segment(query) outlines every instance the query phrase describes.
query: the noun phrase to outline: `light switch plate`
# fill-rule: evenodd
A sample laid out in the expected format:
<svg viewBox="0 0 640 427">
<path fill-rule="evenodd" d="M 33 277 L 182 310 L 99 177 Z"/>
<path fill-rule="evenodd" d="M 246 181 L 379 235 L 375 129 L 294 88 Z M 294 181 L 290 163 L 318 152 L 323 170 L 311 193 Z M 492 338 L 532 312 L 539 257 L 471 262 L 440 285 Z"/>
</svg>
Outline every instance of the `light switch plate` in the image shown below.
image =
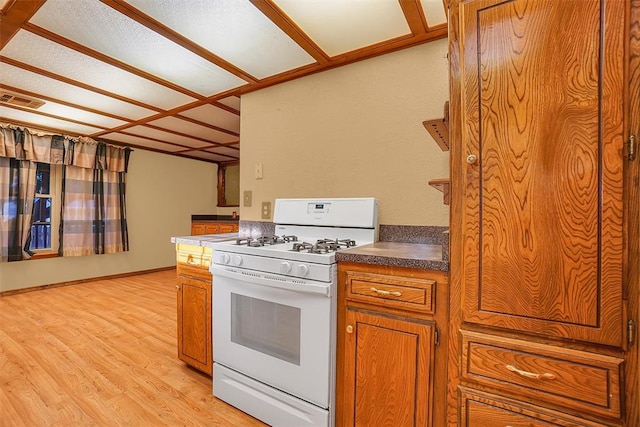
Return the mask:
<svg viewBox="0 0 640 427">
<path fill-rule="evenodd" d="M 261 218 L 264 219 L 270 219 L 271 217 L 271 202 L 262 202 L 262 213 Z"/>
<path fill-rule="evenodd" d="M 252 191 L 250 190 L 245 190 L 243 194 L 243 206 L 246 207 L 251 207 L 252 205 Z"/>
</svg>

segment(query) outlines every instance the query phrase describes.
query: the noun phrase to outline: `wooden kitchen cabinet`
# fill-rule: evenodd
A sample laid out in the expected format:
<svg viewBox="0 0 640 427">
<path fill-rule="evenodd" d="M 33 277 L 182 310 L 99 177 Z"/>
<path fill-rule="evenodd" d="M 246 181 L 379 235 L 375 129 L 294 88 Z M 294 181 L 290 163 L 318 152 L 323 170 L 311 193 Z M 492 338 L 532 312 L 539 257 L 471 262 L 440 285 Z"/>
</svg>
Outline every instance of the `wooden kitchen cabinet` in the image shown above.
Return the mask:
<svg viewBox="0 0 640 427">
<path fill-rule="evenodd" d="M 199 222 L 194 220 L 191 225 L 191 235 L 219 234 L 238 232 L 239 228 L 238 223 L 234 222 L 219 222 L 203 221 Z"/>
<path fill-rule="evenodd" d="M 212 335 L 212 277 L 208 269 L 211 263 L 211 249 L 196 246 L 176 244 L 177 254 L 177 334 L 178 358 L 191 366 L 209 375 L 212 375 L 213 358 Z"/>
<path fill-rule="evenodd" d="M 596 425 L 637 427 L 640 423 L 638 404 L 638 347 L 633 333 L 638 320 L 638 228 L 638 165 L 628 157 L 630 99 L 639 96 L 638 84 L 626 78 L 638 74 L 638 45 L 627 57 L 622 53 L 629 49 L 629 30 L 639 36 L 640 1 L 618 0 L 593 1 L 477 0 L 451 3 L 450 57 L 451 61 L 451 343 L 449 366 L 449 423 L 468 425 L 499 425 L 488 421 L 494 417 L 510 425 Z M 490 392 L 496 400 L 513 399 L 511 411 L 485 402 L 468 403 L 464 396 Z M 577 418 L 584 422 L 537 420 L 537 414 L 558 413 L 557 419 Z M 516 408 L 527 408 L 532 414 L 520 414 Z"/>
<path fill-rule="evenodd" d="M 446 310 L 437 311 L 435 303 L 438 287 L 446 288 L 446 277 L 444 273 L 415 269 L 339 262 L 337 381 L 336 403 L 337 407 L 336 424 L 342 426 L 421 426 L 442 425 L 440 415 L 434 418 L 434 390 L 436 385 L 444 390 L 446 382 L 446 352 L 440 355 L 442 364 L 436 365 L 436 353 L 447 350 L 437 345 L 441 337 L 436 316 L 446 316 Z M 438 404 L 443 410 L 440 414 L 444 414 L 444 399 L 438 399 Z"/>
</svg>

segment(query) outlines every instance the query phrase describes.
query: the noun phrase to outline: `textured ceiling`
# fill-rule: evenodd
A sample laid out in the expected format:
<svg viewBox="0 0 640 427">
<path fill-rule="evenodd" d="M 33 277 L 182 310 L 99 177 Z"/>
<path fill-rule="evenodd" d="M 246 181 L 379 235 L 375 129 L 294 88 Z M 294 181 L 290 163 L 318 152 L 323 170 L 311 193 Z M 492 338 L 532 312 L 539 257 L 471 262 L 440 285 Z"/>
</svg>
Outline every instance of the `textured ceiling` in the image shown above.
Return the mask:
<svg viewBox="0 0 640 427">
<path fill-rule="evenodd" d="M 239 161 L 241 94 L 338 66 L 444 37 L 446 33 L 446 0 L 4 0 L 0 0 L 0 91 L 14 96 L 13 102 L 0 102 L 0 121 L 73 135 L 86 135 L 120 144 L 218 163 L 231 163 Z M 28 97 L 45 102 L 38 109 L 24 104 Z"/>
</svg>

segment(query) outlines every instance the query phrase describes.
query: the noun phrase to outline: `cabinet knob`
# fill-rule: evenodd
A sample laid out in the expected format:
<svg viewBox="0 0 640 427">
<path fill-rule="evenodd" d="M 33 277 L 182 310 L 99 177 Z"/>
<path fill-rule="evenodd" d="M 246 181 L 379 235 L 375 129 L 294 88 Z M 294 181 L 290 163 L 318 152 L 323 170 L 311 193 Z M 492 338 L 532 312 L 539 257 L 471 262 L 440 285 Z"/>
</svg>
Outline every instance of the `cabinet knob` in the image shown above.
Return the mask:
<svg viewBox="0 0 640 427">
<path fill-rule="evenodd" d="M 176 285 L 176 289 L 179 290 L 180 288 L 180 286 L 178 285 Z"/>
<path fill-rule="evenodd" d="M 473 154 L 469 154 L 466 158 L 467 163 L 470 164 L 475 164 L 477 161 L 478 160 L 477 155 Z"/>
<path fill-rule="evenodd" d="M 352 325 L 348 325 L 346 328 L 346 332 L 350 334 L 353 333 L 353 327 Z"/>
</svg>

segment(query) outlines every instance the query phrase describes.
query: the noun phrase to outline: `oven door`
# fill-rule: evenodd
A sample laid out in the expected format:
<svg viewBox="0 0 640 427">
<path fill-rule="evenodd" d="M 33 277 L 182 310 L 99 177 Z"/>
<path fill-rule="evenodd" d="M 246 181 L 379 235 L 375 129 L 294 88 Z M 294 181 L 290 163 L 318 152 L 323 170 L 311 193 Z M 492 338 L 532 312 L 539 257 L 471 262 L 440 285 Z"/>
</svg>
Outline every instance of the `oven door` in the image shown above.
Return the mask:
<svg viewBox="0 0 640 427">
<path fill-rule="evenodd" d="M 213 329 L 215 362 L 263 383 L 324 408 L 329 408 L 332 344 L 332 300 L 330 296 L 331 284 L 222 266 L 214 265 L 212 271 L 214 279 L 213 290 Z"/>
</svg>

